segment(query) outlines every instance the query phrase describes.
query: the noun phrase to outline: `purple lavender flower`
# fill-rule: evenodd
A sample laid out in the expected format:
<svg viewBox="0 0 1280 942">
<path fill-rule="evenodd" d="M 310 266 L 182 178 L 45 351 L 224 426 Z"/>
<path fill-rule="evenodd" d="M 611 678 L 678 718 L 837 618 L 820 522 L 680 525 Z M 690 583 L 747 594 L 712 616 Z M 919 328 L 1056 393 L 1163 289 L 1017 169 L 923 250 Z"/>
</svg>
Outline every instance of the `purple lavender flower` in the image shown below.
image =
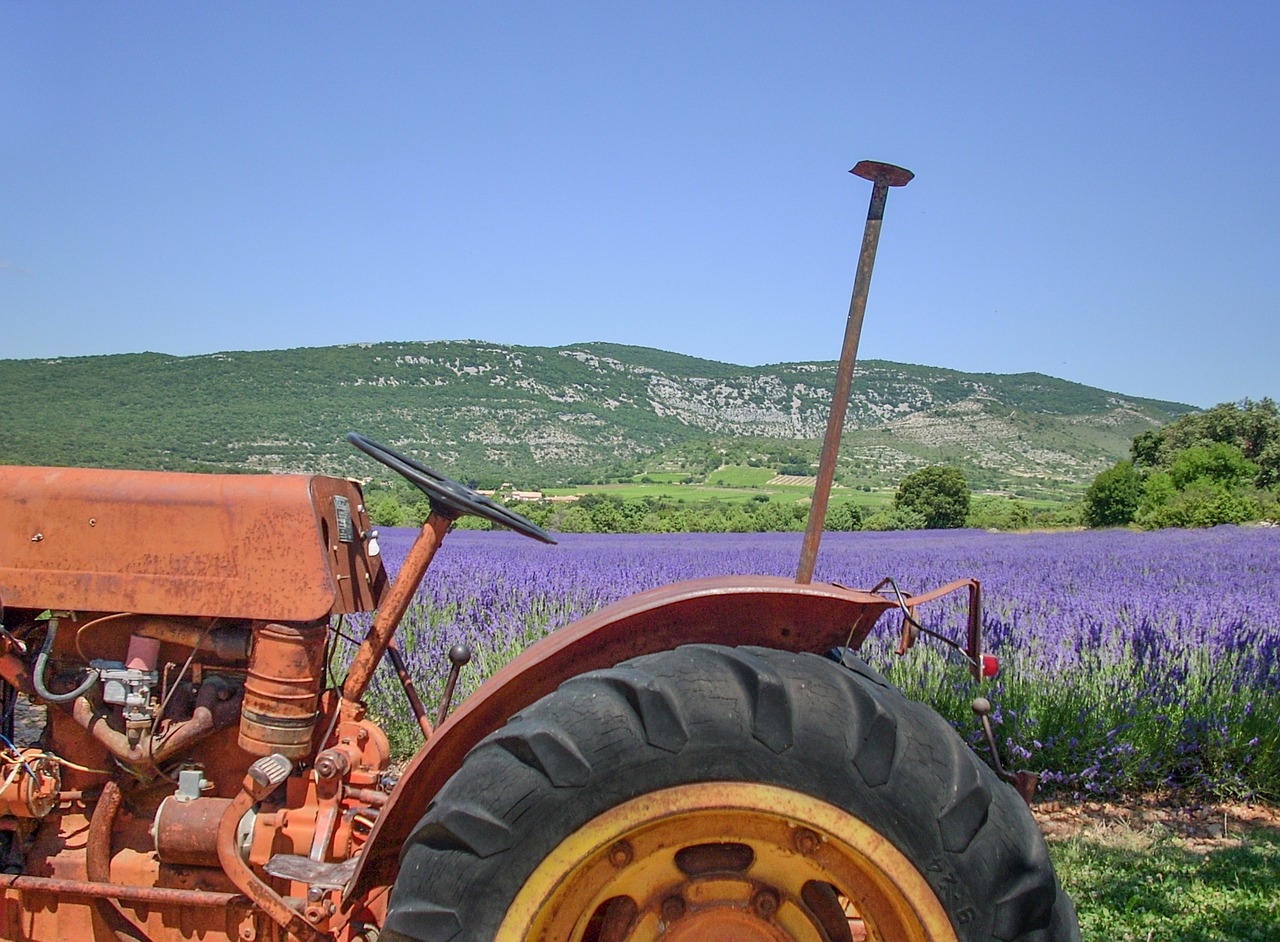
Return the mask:
<svg viewBox="0 0 1280 942">
<path fill-rule="evenodd" d="M 976 530 L 826 534 L 816 578 L 865 588 L 891 575 L 905 591 L 920 592 L 965 575 L 982 580 L 985 594 L 984 630 L 988 650 L 1000 657 L 1003 669 L 998 682 L 981 690 L 997 704 L 1009 764 L 1030 763 L 1060 788 L 1106 793 L 1171 786 L 1206 789 L 1225 796 L 1280 795 L 1280 530 L 1221 527 L 1208 530 L 1137 533 L 1124 530 L 1034 534 L 992 534 Z M 447 664 L 443 654 L 455 641 L 468 641 L 478 653 L 463 686 L 467 691 L 520 650 L 556 628 L 627 595 L 677 580 L 720 574 L 794 575 L 801 534 L 562 535 L 560 546 L 547 547 L 505 532 L 456 531 L 446 539 L 400 631 L 409 666 L 427 700 L 439 694 Z M 870 638 L 864 652 L 911 695 L 931 703 L 970 737 L 974 723 L 967 705 L 978 690 L 954 658 L 923 642 L 902 661 L 892 657 L 893 631 L 882 630 Z M 959 636 L 965 600 L 956 597 L 921 610 L 926 627 Z M 415 533 L 386 529 L 382 539 L 384 562 L 395 572 Z M 379 674 L 370 699 L 384 713 L 401 698 L 393 677 Z"/>
</svg>

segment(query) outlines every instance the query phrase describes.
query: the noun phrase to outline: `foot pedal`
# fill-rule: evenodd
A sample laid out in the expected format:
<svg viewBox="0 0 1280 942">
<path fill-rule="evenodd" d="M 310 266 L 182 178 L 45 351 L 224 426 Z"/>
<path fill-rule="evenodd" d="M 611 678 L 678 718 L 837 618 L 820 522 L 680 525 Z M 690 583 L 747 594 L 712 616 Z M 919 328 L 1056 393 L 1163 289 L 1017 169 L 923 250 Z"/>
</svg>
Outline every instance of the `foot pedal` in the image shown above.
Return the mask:
<svg viewBox="0 0 1280 942">
<path fill-rule="evenodd" d="M 312 887 L 328 890 L 335 889 L 344 889 L 354 874 L 359 859 L 354 857 L 342 862 L 317 862 L 308 857 L 299 855 L 277 854 L 268 861 L 264 869 L 271 876 L 306 884 Z"/>
</svg>

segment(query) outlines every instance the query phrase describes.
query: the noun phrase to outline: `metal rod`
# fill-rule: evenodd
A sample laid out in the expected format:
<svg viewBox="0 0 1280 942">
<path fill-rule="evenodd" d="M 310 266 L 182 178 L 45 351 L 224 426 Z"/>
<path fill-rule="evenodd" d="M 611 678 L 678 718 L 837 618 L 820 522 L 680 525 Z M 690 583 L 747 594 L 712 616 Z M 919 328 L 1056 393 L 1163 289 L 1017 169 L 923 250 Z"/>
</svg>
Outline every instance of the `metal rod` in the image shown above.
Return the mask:
<svg viewBox="0 0 1280 942">
<path fill-rule="evenodd" d="M 448 654 L 451 665 L 446 684 L 440 704 L 436 722 L 437 727 L 443 724 L 448 715 L 449 710 L 462 667 L 470 661 L 472 654 L 470 646 L 466 642 L 453 645 Z"/>
<path fill-rule="evenodd" d="M 81 880 L 2 874 L 0 878 L 0 892 L 44 893 L 88 898 L 109 899 L 125 902 L 190 906 L 203 906 L 244 910 L 252 908 L 251 903 L 243 894 L 129 885 L 117 883 L 97 883 Z"/>
<path fill-rule="evenodd" d="M 393 637 L 386 650 L 386 655 L 390 661 L 401 684 L 411 709 L 422 732 L 425 739 L 430 739 L 433 732 L 433 728 L 424 705 L 419 696 L 412 678 L 408 671 L 397 642 Z"/>
<path fill-rule="evenodd" d="M 351 703 L 361 699 L 398 626 L 440 545 L 452 524 L 452 520 L 433 511 L 429 516 L 404 561 L 393 585 L 382 601 L 369 632 L 353 659 L 342 689 L 343 702 Z"/>
<path fill-rule="evenodd" d="M 889 186 L 903 186 L 913 178 L 912 172 L 893 165 L 862 160 L 849 172 L 874 182 L 854 284 L 826 433 L 796 578 L 796 583 L 809 584 L 812 579 L 827 510 L 851 388 L 858 347 L 887 194 Z"/>
</svg>

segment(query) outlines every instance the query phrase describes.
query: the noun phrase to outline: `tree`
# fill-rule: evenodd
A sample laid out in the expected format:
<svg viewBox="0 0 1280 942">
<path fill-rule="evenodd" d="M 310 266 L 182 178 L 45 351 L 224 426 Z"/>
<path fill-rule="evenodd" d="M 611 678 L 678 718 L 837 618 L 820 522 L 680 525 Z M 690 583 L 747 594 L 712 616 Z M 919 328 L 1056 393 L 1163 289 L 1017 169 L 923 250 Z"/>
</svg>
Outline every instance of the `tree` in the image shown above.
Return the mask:
<svg viewBox="0 0 1280 942">
<path fill-rule="evenodd" d="M 1136 466 L 1144 472 L 1149 469 L 1169 469 L 1181 453 L 1189 449 L 1224 444 L 1233 446 L 1254 465 L 1254 483 L 1259 487 L 1268 487 L 1280 481 L 1280 407 L 1271 399 L 1265 398 L 1259 401 L 1245 399 L 1238 403 L 1223 403 L 1205 411 L 1185 415 L 1163 428 L 1142 433 L 1133 439 L 1132 452 Z"/>
<path fill-rule="evenodd" d="M 372 491 L 366 495 L 365 504 L 372 523 L 379 526 L 398 527 L 410 526 L 414 523 L 410 510 L 398 501 L 396 497 L 389 491 Z"/>
<path fill-rule="evenodd" d="M 1256 480 L 1259 469 L 1257 465 L 1247 459 L 1239 447 L 1223 442 L 1216 442 L 1209 445 L 1190 447 L 1179 453 L 1169 466 L 1170 476 L 1177 490 L 1184 490 L 1194 483 L 1203 481 L 1218 485 L 1229 490 L 1248 484 Z"/>
<path fill-rule="evenodd" d="M 824 529 L 831 531 L 856 531 L 861 529 L 866 518 L 865 508 L 851 502 L 844 502 L 829 506 L 826 512 Z"/>
<path fill-rule="evenodd" d="M 901 481 L 894 499 L 895 509 L 913 511 L 923 516 L 926 528 L 935 529 L 963 527 L 969 512 L 970 491 L 963 473 L 957 469 L 943 466 L 929 466 L 909 474 Z"/>
<path fill-rule="evenodd" d="M 1087 490 L 1084 499 L 1084 515 L 1086 524 L 1091 527 L 1122 526 L 1131 522 L 1136 514 L 1143 495 L 1143 482 L 1131 461 L 1124 460 L 1099 474 Z"/>
</svg>

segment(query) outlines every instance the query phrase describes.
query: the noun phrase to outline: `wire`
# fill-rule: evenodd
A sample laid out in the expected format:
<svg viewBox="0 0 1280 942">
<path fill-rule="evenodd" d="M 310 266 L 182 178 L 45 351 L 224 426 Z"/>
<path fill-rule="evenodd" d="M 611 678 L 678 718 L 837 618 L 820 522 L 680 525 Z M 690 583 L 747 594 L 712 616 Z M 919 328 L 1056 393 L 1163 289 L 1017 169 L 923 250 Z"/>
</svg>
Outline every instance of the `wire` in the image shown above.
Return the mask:
<svg viewBox="0 0 1280 942">
<path fill-rule="evenodd" d="M 32 779 L 38 781 L 35 771 L 30 766 L 26 757 L 18 747 L 6 736 L 0 736 L 0 740 L 12 750 L 16 761 L 25 767 Z M 5 788 L 10 783 L 5 782 Z"/>
<path fill-rule="evenodd" d="M 81 659 L 87 663 L 91 660 L 85 653 L 81 646 L 81 637 L 84 632 L 90 628 L 105 622 L 122 618 L 134 617 L 132 613 L 124 612 L 110 614 L 99 617 L 88 622 L 78 628 L 75 635 L 75 645 L 77 653 Z"/>
<path fill-rule="evenodd" d="M 92 774 L 107 775 L 113 775 L 115 771 L 93 768 L 80 765 L 55 754 L 49 753 L 44 754 L 51 758 L 59 764 L 63 766 L 74 770 Z"/>
<path fill-rule="evenodd" d="M 216 621 L 210 623 L 204 630 L 193 646 L 190 654 L 180 670 L 176 680 L 170 686 L 153 718 L 149 734 L 149 757 L 155 766 L 154 753 L 156 730 L 167 708 L 199 650 L 215 626 Z"/>
<path fill-rule="evenodd" d="M 918 631 L 932 637 L 959 652 L 971 666 L 982 667 L 963 647 L 953 640 L 922 625 L 911 613 L 906 603 L 904 594 L 891 577 L 885 577 L 872 591 L 877 592 L 887 583 L 892 589 L 905 620 Z"/>
</svg>

